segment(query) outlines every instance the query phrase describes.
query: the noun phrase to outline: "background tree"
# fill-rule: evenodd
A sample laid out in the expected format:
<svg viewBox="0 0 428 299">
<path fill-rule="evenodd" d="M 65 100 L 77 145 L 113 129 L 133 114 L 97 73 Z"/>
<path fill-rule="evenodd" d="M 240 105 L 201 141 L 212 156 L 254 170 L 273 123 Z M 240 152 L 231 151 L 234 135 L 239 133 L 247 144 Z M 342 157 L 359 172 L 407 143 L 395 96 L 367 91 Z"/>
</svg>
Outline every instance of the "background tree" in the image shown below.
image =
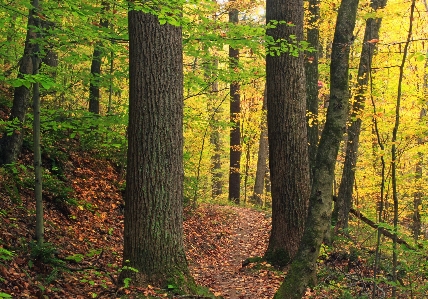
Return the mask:
<svg viewBox="0 0 428 299">
<path fill-rule="evenodd" d="M 392 247 L 392 279 L 395 285 L 393 285 L 392 294 L 393 299 L 397 297 L 398 271 L 398 254 L 397 250 L 398 242 L 399 201 L 397 172 L 398 154 L 399 147 L 397 146 L 398 134 L 401 118 L 400 114 L 401 108 L 401 102 L 403 94 L 403 84 L 404 70 L 413 33 L 414 11 L 415 13 L 416 0 L 412 0 L 411 3 L 409 19 L 409 25 L 406 42 L 405 41 L 401 63 L 399 67 L 399 72 L 395 112 L 395 117 L 394 126 L 392 131 L 391 144 L 391 179 L 392 187 L 393 209 L 393 221 L 394 235 Z"/>
<path fill-rule="evenodd" d="M 129 14 L 130 60 L 130 101 L 129 105 L 128 148 L 125 205 L 125 219 L 123 265 L 135 268 L 140 272 L 122 271 L 121 278 L 132 277 L 132 284 L 139 285 L 152 284 L 165 287 L 167 283 L 182 287 L 188 293 L 194 283 L 189 273 L 183 245 L 182 214 L 183 186 L 183 79 L 182 34 L 181 28 L 168 24 L 160 25 L 157 16 L 137 10 L 132 5 Z"/>
<path fill-rule="evenodd" d="M 23 130 L 23 126 L 25 121 L 30 99 L 30 88 L 22 83 L 14 89 L 13 104 L 9 118 L 16 126 L 10 134 L 3 134 L 3 136 L 0 140 L 0 165 L 15 163 L 21 151 L 24 133 Z M 39 1 L 33 0 L 28 18 L 27 33 L 25 43 L 24 54 L 19 63 L 19 68 L 18 79 L 25 80 L 26 76 L 31 75 L 38 66 L 34 65 L 33 57 L 37 44 L 33 41 L 36 39 L 39 26 L 39 19 L 36 14 L 39 5 Z"/>
<path fill-rule="evenodd" d="M 281 47 L 276 43 L 294 43 L 290 36 L 295 36 L 297 45 L 303 38 L 303 0 L 294 0 L 285 2 L 278 0 L 268 0 L 266 4 L 266 22 L 283 21 L 274 28 L 268 29 L 267 34 L 274 43 L 269 45 L 266 61 L 266 85 L 269 152 L 269 160 L 272 189 L 272 229 L 265 257 L 274 264 L 284 266 L 295 256 L 303 232 L 309 195 L 309 174 L 306 117 L 305 77 L 304 70 L 303 53 L 289 52 L 275 55 L 274 47 Z"/>
<path fill-rule="evenodd" d="M 267 117 L 267 111 L 266 90 L 265 90 L 263 99 L 262 114 L 262 119 L 260 123 L 260 131 L 259 146 L 257 158 L 257 167 L 255 180 L 254 187 L 253 200 L 257 205 L 262 206 L 264 201 L 263 197 L 264 193 L 265 185 L 265 178 L 267 169 L 268 151 L 268 140 Z"/>
<path fill-rule="evenodd" d="M 218 124 L 220 120 L 220 115 L 222 111 L 221 105 L 215 100 L 218 99 L 219 86 L 219 83 L 217 79 L 210 78 L 214 81 L 211 84 L 211 92 L 212 90 L 211 99 L 211 104 L 210 102 L 212 117 L 212 130 L 210 136 L 210 142 L 213 147 L 213 153 L 211 156 L 211 170 L 212 198 L 214 199 L 218 196 L 222 194 L 223 190 L 223 174 L 221 171 L 221 164 L 222 142 L 220 134 L 221 127 Z M 214 59 L 213 66 L 214 70 L 218 68 L 218 59 Z"/>
<path fill-rule="evenodd" d="M 320 0 L 310 0 L 308 9 L 309 19 L 307 27 L 307 40 L 314 49 L 315 47 L 315 51 L 307 52 L 305 62 L 306 88 L 306 103 L 307 117 L 308 151 L 310 175 L 310 179 L 312 180 L 313 170 L 315 164 L 318 141 L 319 137 L 318 116 L 318 107 L 319 103 L 318 94 L 319 86 L 318 88 L 319 74 L 319 52 L 320 48 L 319 41 L 319 36 Z"/>
<path fill-rule="evenodd" d="M 347 119 L 349 94 L 348 83 L 349 58 L 350 48 L 354 39 L 353 31 L 355 26 L 358 4 L 359 0 L 342 0 L 338 13 L 333 43 L 330 74 L 331 81 L 330 94 L 330 102 L 327 112 L 326 123 L 319 144 L 309 205 L 308 216 L 305 228 L 298 252 L 284 281 L 276 293 L 275 298 L 302 298 L 307 287 L 316 286 L 316 263 L 323 238 L 330 226 L 332 203 L 332 190 L 334 178 L 335 165 L 340 143 L 342 139 Z"/>
<path fill-rule="evenodd" d="M 241 142 L 240 119 L 240 84 L 237 78 L 234 78 L 230 86 L 230 121 L 232 125 L 230 132 L 230 157 L 229 180 L 229 200 L 237 204 L 240 204 L 240 189 L 241 175 L 240 171 L 241 157 Z M 230 68 L 232 73 L 236 73 L 238 68 L 239 60 L 239 50 L 229 46 L 229 50 Z M 239 21 L 238 9 L 232 6 L 235 1 L 230 1 L 231 6 L 229 12 L 229 22 L 232 23 L 237 24 Z"/>
<path fill-rule="evenodd" d="M 40 124 L 40 96 L 39 83 L 35 82 L 33 85 L 33 92 L 32 96 L 33 102 L 33 137 L 34 159 L 35 187 L 34 186 L 36 207 L 36 229 L 35 233 L 38 246 L 42 246 L 44 241 L 44 217 L 43 208 L 42 185 L 42 166 L 41 147 Z M 39 41 L 34 41 L 35 45 L 32 57 L 33 75 L 38 75 L 41 61 L 40 56 L 40 48 Z M 38 38 L 42 37 L 41 30 L 41 23 L 39 18 L 35 24 Z M 32 4 L 35 11 L 39 10 L 39 0 L 34 0 Z"/>
<path fill-rule="evenodd" d="M 364 109 L 371 70 L 373 56 L 375 52 L 377 42 L 379 41 L 379 32 L 382 18 L 368 18 L 366 21 L 363 46 L 361 52 L 361 56 L 358 70 L 357 85 L 357 92 L 353 102 L 351 116 L 351 124 L 348 128 L 347 132 L 346 151 L 345 160 L 339 190 L 335 206 L 333 218 L 337 220 L 336 225 L 336 229 L 347 229 L 348 226 L 349 212 L 352 206 L 352 196 L 355 178 L 355 172 L 359 143 L 359 138 L 361 130 L 362 120 L 360 116 Z M 370 5 L 374 13 L 380 8 L 385 7 L 387 0 L 372 0 Z"/>
<path fill-rule="evenodd" d="M 101 74 L 101 70 L 102 60 L 105 49 L 103 49 L 102 41 L 97 41 L 96 40 L 92 57 L 91 70 L 91 77 L 89 91 L 89 111 L 96 114 L 100 114 L 100 94 Z M 101 17 L 100 21 L 99 26 L 104 28 L 108 28 L 109 24 L 107 19 L 103 16 L 109 8 L 109 4 L 104 0 L 101 4 L 102 7 L 101 12 Z"/>
</svg>

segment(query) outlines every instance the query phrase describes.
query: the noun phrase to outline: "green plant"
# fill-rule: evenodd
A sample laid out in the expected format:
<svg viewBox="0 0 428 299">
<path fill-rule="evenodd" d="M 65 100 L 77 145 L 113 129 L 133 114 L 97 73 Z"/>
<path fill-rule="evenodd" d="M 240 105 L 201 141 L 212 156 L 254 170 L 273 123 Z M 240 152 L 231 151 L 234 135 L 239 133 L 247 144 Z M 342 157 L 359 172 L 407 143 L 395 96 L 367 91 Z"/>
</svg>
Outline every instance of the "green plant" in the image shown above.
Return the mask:
<svg viewBox="0 0 428 299">
<path fill-rule="evenodd" d="M 19 183 L 20 181 L 18 175 L 18 169 L 16 164 L 15 163 L 13 164 L 9 164 L 5 165 L 1 168 L 0 169 L 0 174 L 3 178 L 4 186 L 7 194 L 11 197 L 13 203 L 17 204 L 21 204 L 22 202 L 19 191 L 18 186 L 19 188 Z"/>
<path fill-rule="evenodd" d="M 65 266 L 65 262 L 57 257 L 58 252 L 56 248 L 50 243 L 44 243 L 41 245 L 39 245 L 35 242 L 31 242 L 30 245 L 30 256 L 32 260 L 56 267 L 60 266 L 61 267 Z"/>
<path fill-rule="evenodd" d="M 2 247 L 0 247 L 0 262 L 4 261 L 8 261 L 13 259 L 14 254 L 13 252 L 6 249 Z"/>
</svg>

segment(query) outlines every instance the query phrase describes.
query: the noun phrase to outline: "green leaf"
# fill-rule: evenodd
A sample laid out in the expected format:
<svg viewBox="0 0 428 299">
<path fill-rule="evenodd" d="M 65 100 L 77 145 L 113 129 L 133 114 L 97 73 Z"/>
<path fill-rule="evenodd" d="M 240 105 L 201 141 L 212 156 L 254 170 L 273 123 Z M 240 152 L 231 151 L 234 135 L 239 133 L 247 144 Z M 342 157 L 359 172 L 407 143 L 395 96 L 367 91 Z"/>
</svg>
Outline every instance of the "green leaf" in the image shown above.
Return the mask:
<svg viewBox="0 0 428 299">
<path fill-rule="evenodd" d="M 69 256 L 64 259 L 69 260 L 70 260 L 74 261 L 78 263 L 82 261 L 84 258 L 85 257 L 81 254 L 75 254 L 70 256 Z"/>
</svg>

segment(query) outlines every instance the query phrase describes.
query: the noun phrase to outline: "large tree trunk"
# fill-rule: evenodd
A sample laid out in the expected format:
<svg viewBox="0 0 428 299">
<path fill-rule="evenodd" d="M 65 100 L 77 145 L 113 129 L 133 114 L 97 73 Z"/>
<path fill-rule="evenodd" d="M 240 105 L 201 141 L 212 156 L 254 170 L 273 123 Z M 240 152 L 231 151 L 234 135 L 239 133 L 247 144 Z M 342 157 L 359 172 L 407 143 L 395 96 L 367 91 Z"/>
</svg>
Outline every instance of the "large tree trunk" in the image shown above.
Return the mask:
<svg viewBox="0 0 428 299">
<path fill-rule="evenodd" d="M 89 91 L 89 111 L 96 114 L 100 114 L 100 90 L 101 68 L 102 60 L 104 53 L 103 45 L 99 40 L 95 44 L 93 54 L 91 66 L 91 77 Z M 100 19 L 100 26 L 107 28 L 108 26 L 108 21 L 105 19 Z M 104 0 L 102 3 L 102 14 L 108 9 L 108 4 Z"/>
<path fill-rule="evenodd" d="M 230 132 L 230 158 L 229 181 L 229 200 L 237 204 L 240 202 L 240 186 L 241 176 L 240 171 L 241 149 L 240 116 L 240 86 L 239 82 L 235 81 L 230 84 L 230 121 L 233 126 Z M 239 49 L 235 49 L 229 46 L 230 67 L 232 72 L 238 67 L 239 55 Z M 229 12 L 229 22 L 234 23 L 238 23 L 238 11 L 236 8 L 232 8 Z"/>
<path fill-rule="evenodd" d="M 17 128 L 13 130 L 11 135 L 4 134 L 0 141 L 0 165 L 15 163 L 21 151 L 24 133 L 23 130 L 23 125 L 25 121 L 26 115 L 28 109 L 30 97 L 30 89 L 23 85 L 15 88 L 14 93 L 13 104 L 9 121 L 16 121 Z M 24 50 L 24 54 L 19 64 L 19 70 L 18 79 L 24 79 L 25 75 L 29 75 L 33 74 L 34 70 L 37 66 L 34 66 L 32 57 L 36 47 L 36 44 L 32 41 L 38 36 L 35 28 L 39 28 L 40 19 L 36 16 L 36 12 L 38 9 L 39 1 L 33 0 L 32 3 L 32 8 L 30 11 L 28 19 L 28 27 Z"/>
<path fill-rule="evenodd" d="M 336 161 L 340 143 L 342 139 L 347 120 L 349 95 L 348 85 L 349 55 L 352 42 L 358 4 L 359 0 L 342 0 L 338 14 L 333 44 L 330 75 L 331 79 L 330 98 L 330 104 L 327 111 L 326 123 L 319 143 L 311 193 L 307 221 L 299 250 L 283 283 L 277 292 L 274 298 L 302 298 L 306 288 L 316 284 L 316 263 L 323 238 L 330 227 L 332 202 L 332 191 Z"/>
<path fill-rule="evenodd" d="M 181 28 L 167 24 L 161 26 L 156 16 L 135 10 L 129 10 L 130 62 L 130 101 L 129 105 L 128 150 L 125 204 L 125 217 L 123 266 L 129 266 L 138 269 L 138 273 L 131 271 L 123 271 L 120 278 L 131 277 L 133 285 L 144 285 L 151 284 L 162 287 L 172 284 L 188 292 L 194 283 L 189 273 L 183 243 L 182 215 L 183 185 L 183 79 L 182 32 Z"/>
<path fill-rule="evenodd" d="M 258 153 L 256 174 L 253 194 L 252 201 L 259 206 L 263 206 L 263 198 L 265 182 L 264 183 L 267 169 L 268 149 L 268 140 L 267 117 L 267 112 L 266 90 L 265 90 L 264 94 L 262 110 L 262 117 L 260 126 L 261 130 L 259 142 L 259 148 Z"/>
<path fill-rule="evenodd" d="M 348 226 L 349 212 L 352 206 L 352 196 L 355 177 L 355 171 L 362 121 L 360 115 L 364 109 L 365 105 L 366 93 L 370 75 L 371 63 L 376 46 L 376 42 L 379 38 L 379 32 L 381 24 L 381 18 L 370 18 L 366 20 L 366 25 L 364 37 L 364 41 L 359 65 L 358 76 L 358 93 L 355 97 L 352 109 L 351 120 L 352 122 L 348 129 L 348 136 L 346 144 L 346 153 L 343 171 L 333 218 L 337 219 L 336 225 L 336 229 L 346 229 Z M 371 6 L 374 11 L 378 10 L 386 5 L 387 0 L 372 0 Z"/>
<path fill-rule="evenodd" d="M 307 30 L 307 40 L 316 50 L 315 52 L 307 53 L 307 59 L 305 62 L 306 86 L 306 98 L 307 120 L 308 148 L 310 179 L 312 182 L 313 171 L 315 164 L 319 135 L 318 120 L 318 84 L 319 74 L 318 67 L 319 55 L 318 51 L 319 47 L 319 26 L 318 22 L 320 15 L 320 7 L 319 9 L 320 0 L 309 0 L 309 26 Z"/>
<path fill-rule="evenodd" d="M 295 56 L 291 53 L 282 53 L 278 56 L 268 55 L 266 61 L 268 122 L 269 160 L 272 189 L 272 229 L 268 247 L 265 256 L 271 263 L 280 266 L 287 265 L 296 253 L 303 232 L 309 195 L 309 174 L 306 117 L 305 79 L 303 53 Z M 268 30 L 267 34 L 275 40 L 281 39 L 290 43 L 289 35 L 295 35 L 298 41 L 303 40 L 303 0 L 292 0 L 288 1 L 274 0 L 268 0 L 266 14 L 267 22 L 274 20 L 282 20 L 295 24 L 295 26 L 289 26 L 285 24 L 278 24 L 276 28 Z"/>
</svg>

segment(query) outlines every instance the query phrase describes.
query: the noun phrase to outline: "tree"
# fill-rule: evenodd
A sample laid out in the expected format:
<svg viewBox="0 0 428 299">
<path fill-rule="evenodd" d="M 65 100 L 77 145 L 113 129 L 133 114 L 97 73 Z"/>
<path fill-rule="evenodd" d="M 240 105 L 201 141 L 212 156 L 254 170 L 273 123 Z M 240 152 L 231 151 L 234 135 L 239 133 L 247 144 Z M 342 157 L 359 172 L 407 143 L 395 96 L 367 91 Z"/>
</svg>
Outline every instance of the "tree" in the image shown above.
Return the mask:
<svg viewBox="0 0 428 299">
<path fill-rule="evenodd" d="M 0 141 L 0 165 L 15 163 L 21 151 L 24 133 L 23 130 L 23 126 L 25 121 L 30 99 L 30 88 L 23 84 L 14 88 L 13 104 L 9 118 L 16 126 L 16 127 L 10 135 L 4 134 Z M 26 80 L 26 76 L 31 75 L 38 66 L 34 64 L 33 56 L 37 45 L 33 40 L 37 37 L 37 33 L 39 26 L 39 19 L 36 14 L 36 10 L 38 9 L 39 1 L 33 0 L 28 19 L 27 33 L 25 43 L 24 54 L 19 64 L 19 68 L 18 79 Z"/>
<path fill-rule="evenodd" d="M 94 46 L 93 55 L 91 66 L 91 78 L 89 90 L 89 111 L 96 114 L 100 114 L 100 87 L 102 56 L 103 58 L 104 50 L 101 41 L 97 41 Z M 109 24 L 107 19 L 105 17 L 100 19 L 100 27 L 107 28 Z M 102 14 L 106 12 L 109 8 L 109 4 L 104 0 L 101 5 L 102 5 Z"/>
<path fill-rule="evenodd" d="M 268 132 L 269 150 L 270 155 L 269 160 L 272 190 L 272 229 L 268 247 L 265 256 L 271 263 L 282 266 L 288 263 L 296 254 L 300 241 L 303 232 L 309 195 L 309 178 L 306 113 L 305 79 L 303 53 L 288 52 L 277 55 L 266 55 L 266 83 Z M 266 34 L 276 41 L 283 43 L 293 43 L 291 36 L 295 36 L 298 42 L 303 41 L 303 0 L 286 1 L 274 0 L 268 0 L 266 4 L 266 18 L 268 23 L 272 21 L 285 21 L 294 24 L 292 25 L 279 23 L 276 27 L 268 30 Z M 278 47 L 277 43 L 268 46 Z"/>
<path fill-rule="evenodd" d="M 41 149 L 40 126 L 40 100 L 39 83 L 35 82 L 33 85 L 33 92 L 32 96 L 33 100 L 33 137 L 34 159 L 35 185 L 36 219 L 36 229 L 35 233 L 38 246 L 42 246 L 44 241 L 44 216 L 43 209 L 42 186 L 42 166 Z M 40 50 L 39 41 L 34 41 L 34 51 L 32 56 L 33 74 L 36 75 L 39 73 L 40 61 Z M 40 38 L 41 23 L 39 18 L 35 24 L 37 33 L 36 36 Z M 39 0 L 33 0 L 33 6 L 36 13 L 39 8 Z"/>
<path fill-rule="evenodd" d="M 333 219 L 337 220 L 336 225 L 336 229 L 346 229 L 348 226 L 349 212 L 352 206 L 352 196 L 355 178 L 355 172 L 362 120 L 360 116 L 365 107 L 366 93 L 370 75 L 372 60 L 376 48 L 376 44 L 379 39 L 379 32 L 382 18 L 370 18 L 366 20 L 366 26 L 364 36 L 364 41 L 359 65 L 357 83 L 357 88 L 358 92 L 354 99 L 351 116 L 351 124 L 348 128 L 348 137 L 346 143 L 346 153 L 340 186 L 335 206 Z M 371 0 L 371 7 L 374 12 L 386 5 L 387 0 Z"/>
<path fill-rule="evenodd" d="M 319 27 L 320 7 L 319 9 L 320 1 L 318 0 L 309 0 L 309 22 L 307 32 L 307 40 L 315 50 L 307 53 L 307 58 L 305 61 L 306 89 L 306 102 L 307 116 L 308 152 L 309 160 L 310 178 L 312 182 L 313 170 L 315 163 L 319 136 L 318 119 L 318 88 L 319 70 L 318 72 L 319 56 L 318 50 L 319 48 Z"/>
<path fill-rule="evenodd" d="M 267 115 L 266 111 L 267 109 L 266 94 L 266 90 L 264 93 L 262 111 L 262 117 L 260 125 L 261 132 L 260 133 L 258 154 L 256 175 L 255 179 L 253 197 L 253 202 L 260 206 L 264 205 L 262 199 L 264 187 L 265 176 L 267 168 L 268 148 L 268 138 L 267 119 Z"/>
<path fill-rule="evenodd" d="M 235 79 L 230 85 L 230 121 L 232 125 L 230 133 L 230 157 L 229 180 L 229 200 L 237 204 L 240 202 L 240 186 L 241 176 L 240 171 L 241 149 L 240 115 L 240 83 Z M 239 61 L 239 49 L 236 49 L 229 46 L 230 71 L 233 72 L 237 69 Z M 238 9 L 231 7 L 229 13 L 229 22 L 235 24 L 239 22 L 238 13 Z"/>
<path fill-rule="evenodd" d="M 157 16 L 137 10 L 132 5 L 128 14 L 130 45 L 130 93 L 128 137 L 129 135 L 125 203 L 125 219 L 123 265 L 137 269 L 139 273 L 124 269 L 120 279 L 131 278 L 134 285 L 143 285 L 152 284 L 164 287 L 168 284 L 183 286 L 183 291 L 190 291 L 190 287 L 194 283 L 189 273 L 183 245 L 182 212 L 183 188 L 183 81 L 182 34 L 181 28 L 168 24 L 160 25 Z"/>
<path fill-rule="evenodd" d="M 409 25 L 406 42 L 405 41 L 401 63 L 399 67 L 399 73 L 395 111 L 395 118 L 391 141 L 391 172 L 392 194 L 394 211 L 393 216 L 394 237 L 392 247 L 392 280 L 394 284 L 392 290 L 392 298 L 397 298 L 398 272 L 398 255 L 397 250 L 398 242 L 398 222 L 399 204 L 397 180 L 398 148 L 397 144 L 398 142 L 398 136 L 397 138 L 400 122 L 400 118 L 401 102 L 403 94 L 403 82 L 405 66 L 408 56 L 409 47 L 412 40 L 414 16 L 416 3 L 416 0 L 412 0 L 411 3 L 409 19 Z"/>
<path fill-rule="evenodd" d="M 348 82 L 349 58 L 350 48 L 354 39 L 353 32 L 355 26 L 358 4 L 359 0 L 342 0 L 338 13 L 333 43 L 330 73 L 331 82 L 330 93 L 330 102 L 327 112 L 326 123 L 319 142 L 311 192 L 309 203 L 308 216 L 301 243 L 297 254 L 291 265 L 290 269 L 281 286 L 278 290 L 274 298 L 302 298 L 307 287 L 316 285 L 316 263 L 323 238 L 330 226 L 332 202 L 332 190 L 336 160 L 347 119 L 349 95 Z"/>
<path fill-rule="evenodd" d="M 219 104 L 215 101 L 218 97 L 218 93 L 219 89 L 218 84 L 218 80 L 214 80 L 211 84 L 211 90 L 212 94 L 210 97 L 211 102 L 210 103 L 211 108 L 210 111 L 212 114 L 212 130 L 210 134 L 210 142 L 213 147 L 213 152 L 211 156 L 211 172 L 212 198 L 214 199 L 218 196 L 222 194 L 223 184 L 223 175 L 221 171 L 221 159 L 222 145 L 220 133 L 220 126 L 218 125 L 219 119 L 219 115 L 222 109 Z M 217 69 L 218 67 L 218 59 L 215 57 L 212 68 Z"/>
</svg>

